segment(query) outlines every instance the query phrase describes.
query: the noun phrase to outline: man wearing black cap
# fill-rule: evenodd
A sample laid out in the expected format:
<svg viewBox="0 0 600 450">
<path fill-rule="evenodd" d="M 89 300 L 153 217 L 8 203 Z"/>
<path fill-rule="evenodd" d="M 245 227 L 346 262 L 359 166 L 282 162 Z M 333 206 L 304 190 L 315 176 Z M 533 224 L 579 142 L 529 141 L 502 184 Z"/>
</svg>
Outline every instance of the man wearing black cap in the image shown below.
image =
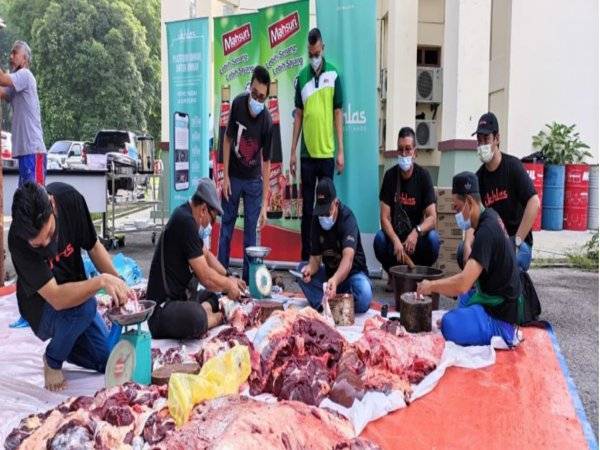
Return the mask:
<svg viewBox="0 0 600 450">
<path fill-rule="evenodd" d="M 459 307 L 445 314 L 442 319 L 441 329 L 445 339 L 461 345 L 489 345 L 493 336 L 500 336 L 509 347 L 518 344 L 516 325 L 531 319 L 523 297 L 520 277 L 513 245 L 510 241 L 499 216 L 493 209 L 484 207 L 481 201 L 477 176 L 470 172 L 462 172 L 454 177 L 452 191 L 456 222 L 462 230 L 474 228 L 474 238 L 471 252 L 462 272 L 451 277 L 433 281 L 426 280 L 418 284 L 417 293 L 424 295 L 437 293 L 451 297 L 459 296 Z M 477 288 L 473 291 L 468 292 L 474 284 Z"/>
<path fill-rule="evenodd" d="M 501 152 L 499 148 L 499 129 L 496 117 L 493 113 L 489 112 L 481 116 L 477 129 L 473 134 L 477 136 L 478 146 L 477 151 L 482 164 L 477 173 L 482 199 L 484 206 L 493 208 L 501 217 L 508 234 L 516 249 L 519 268 L 524 271 L 528 270 L 531 260 L 531 251 L 533 242 L 531 230 L 540 207 L 540 201 L 532 182 L 519 159 L 513 156 Z M 470 230 L 466 235 L 464 245 L 459 245 L 457 256 L 460 268 L 468 260 L 472 248 L 473 234 Z"/>
<path fill-rule="evenodd" d="M 219 311 L 218 298 L 213 292 L 224 292 L 232 299 L 239 299 L 246 286 L 243 281 L 228 276 L 226 269 L 221 265 L 205 244 L 210 234 L 211 225 L 222 211 L 214 183 L 209 178 L 202 178 L 199 183 L 196 191 L 190 200 L 184 203 L 174 210 L 161 236 L 153 257 L 149 276 L 147 297 L 157 302 L 157 307 L 148 322 L 153 337 L 159 339 L 165 338 L 178 339 L 199 338 L 205 334 L 207 330 L 221 323 L 223 318 Z M 193 276 L 210 291 L 198 291 Z"/>
<path fill-rule="evenodd" d="M 316 201 L 314 206 L 311 233 L 311 255 L 308 263 L 300 263 L 299 270 L 303 275 L 303 279 L 298 282 L 311 306 L 316 309 L 320 309 L 322 300 L 324 294 L 330 297 L 338 293 L 352 293 L 355 305 L 355 312 L 360 313 L 366 312 L 369 308 L 372 297 L 372 289 L 367 274 L 366 258 L 362 247 L 359 229 L 354 215 L 350 209 L 337 198 L 333 181 L 329 178 L 322 178 L 318 183 L 316 189 Z"/>
</svg>

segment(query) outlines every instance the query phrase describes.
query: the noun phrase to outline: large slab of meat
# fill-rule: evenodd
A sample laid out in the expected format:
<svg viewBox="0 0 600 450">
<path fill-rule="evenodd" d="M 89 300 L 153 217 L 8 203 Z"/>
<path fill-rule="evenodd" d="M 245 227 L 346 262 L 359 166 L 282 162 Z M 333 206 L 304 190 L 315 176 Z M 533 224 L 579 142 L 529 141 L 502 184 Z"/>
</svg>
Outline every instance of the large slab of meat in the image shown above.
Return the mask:
<svg viewBox="0 0 600 450">
<path fill-rule="evenodd" d="M 332 449 L 374 450 L 378 448 L 374 443 L 361 439 L 353 439 L 354 433 L 352 424 L 345 418 L 335 413 L 294 401 L 284 401 L 273 403 L 267 403 L 240 396 L 229 396 L 200 404 L 193 411 L 189 422 L 170 435 L 156 447 L 161 449 L 176 450 L 198 449 L 225 450 L 233 449 L 242 450 L 258 449 L 263 450 L 282 449 L 289 450 Z"/>
<path fill-rule="evenodd" d="M 401 327 L 379 317 L 366 320 L 363 336 L 353 346 L 364 366 L 361 378 L 366 388 L 380 391 L 403 390 L 408 401 L 411 393 L 411 384 L 418 384 L 427 375 L 436 368 L 440 361 L 445 347 L 445 342 L 440 333 L 420 333 L 416 334 L 408 333 Z"/>
<path fill-rule="evenodd" d="M 112 449 L 141 448 L 146 444 L 153 445 L 163 440 L 171 430 L 175 429 L 175 424 L 169 415 L 166 406 L 166 386 L 141 386 L 131 382 L 124 385 L 99 391 L 93 397 L 85 396 L 69 399 L 52 410 L 25 418 L 8 436 L 4 445 L 7 450 L 21 449 L 26 450 L 50 449 L 55 450 L 96 449 L 105 450 Z"/>
<path fill-rule="evenodd" d="M 260 376 L 250 380 L 250 391 L 253 396 L 267 391 L 280 399 L 301 401 L 310 405 L 318 405 L 329 392 L 336 373 L 336 365 L 348 344 L 344 337 L 311 308 L 305 308 L 301 310 L 289 309 L 285 311 L 277 311 L 258 329 L 253 342 L 255 350 L 260 354 Z"/>
</svg>

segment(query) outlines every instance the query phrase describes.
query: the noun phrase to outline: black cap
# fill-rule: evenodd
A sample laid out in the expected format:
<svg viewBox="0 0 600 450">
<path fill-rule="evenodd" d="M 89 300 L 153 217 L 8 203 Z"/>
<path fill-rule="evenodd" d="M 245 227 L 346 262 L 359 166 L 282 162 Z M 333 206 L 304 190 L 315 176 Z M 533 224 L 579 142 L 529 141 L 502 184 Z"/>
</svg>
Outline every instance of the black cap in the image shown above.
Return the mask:
<svg viewBox="0 0 600 450">
<path fill-rule="evenodd" d="M 328 216 L 331 204 L 335 200 L 336 196 L 336 190 L 333 182 L 330 178 L 326 177 L 320 179 L 317 185 L 316 190 L 316 199 L 313 214 L 313 216 Z"/>
<path fill-rule="evenodd" d="M 452 190 L 452 194 L 464 195 L 473 194 L 479 194 L 479 185 L 477 176 L 471 172 L 466 171 L 458 174 L 453 177 Z"/>
<path fill-rule="evenodd" d="M 496 117 L 493 113 L 489 112 L 484 114 L 480 117 L 476 131 L 472 135 L 480 134 L 484 134 L 486 135 L 499 132 L 498 122 Z"/>
<path fill-rule="evenodd" d="M 194 195 L 198 197 L 203 201 L 220 216 L 223 212 L 218 197 L 215 185 L 211 179 L 207 178 L 202 178 L 199 182 L 196 191 Z"/>
</svg>

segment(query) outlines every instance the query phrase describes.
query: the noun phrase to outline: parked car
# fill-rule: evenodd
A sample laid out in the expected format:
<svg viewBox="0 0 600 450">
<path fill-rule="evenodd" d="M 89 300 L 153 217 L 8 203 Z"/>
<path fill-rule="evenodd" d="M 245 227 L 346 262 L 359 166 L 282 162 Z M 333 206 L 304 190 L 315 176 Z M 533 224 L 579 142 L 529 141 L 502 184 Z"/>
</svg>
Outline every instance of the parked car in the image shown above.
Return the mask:
<svg viewBox="0 0 600 450">
<path fill-rule="evenodd" d="M 133 132 L 118 130 L 102 130 L 97 133 L 93 142 L 86 142 L 84 146 L 84 163 L 91 169 L 106 169 L 112 172 L 117 176 L 114 182 L 114 190 L 112 180 L 108 179 L 108 189 L 111 194 L 120 189 L 130 190 L 134 190 L 135 186 L 135 175 L 138 171 L 140 163 L 136 146 L 136 136 Z"/>
<path fill-rule="evenodd" d="M 48 151 L 47 160 L 47 169 L 59 169 L 82 168 L 83 164 L 82 154 L 84 142 L 80 141 L 62 140 L 55 142 Z"/>
<path fill-rule="evenodd" d="M 12 159 L 12 148 L 11 133 L 2 130 L 1 135 L 1 140 L 0 144 L 2 149 L 2 159 L 4 160 L 8 160 Z"/>
</svg>

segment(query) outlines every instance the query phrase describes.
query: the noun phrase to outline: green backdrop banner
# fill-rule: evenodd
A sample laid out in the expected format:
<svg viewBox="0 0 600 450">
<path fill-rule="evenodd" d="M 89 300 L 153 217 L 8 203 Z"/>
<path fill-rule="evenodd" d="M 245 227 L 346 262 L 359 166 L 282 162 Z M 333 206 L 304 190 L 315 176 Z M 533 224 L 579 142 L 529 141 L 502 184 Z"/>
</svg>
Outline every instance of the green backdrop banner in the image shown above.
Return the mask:
<svg viewBox="0 0 600 450">
<path fill-rule="evenodd" d="M 325 58 L 336 66 L 340 73 L 344 96 L 344 135 L 345 169 L 343 175 L 334 177 L 339 197 L 355 212 L 362 233 L 374 233 L 379 229 L 378 172 L 378 121 L 376 105 L 377 86 L 376 81 L 376 0 L 317 0 L 317 24 L 322 34 L 325 47 Z"/>
<path fill-rule="evenodd" d="M 208 160 L 209 69 L 210 63 L 208 18 L 195 19 L 166 23 L 169 83 L 169 122 L 170 130 L 169 175 L 166 179 L 169 184 L 169 205 L 171 211 L 189 198 L 195 190 L 199 179 L 209 175 Z"/>
</svg>

